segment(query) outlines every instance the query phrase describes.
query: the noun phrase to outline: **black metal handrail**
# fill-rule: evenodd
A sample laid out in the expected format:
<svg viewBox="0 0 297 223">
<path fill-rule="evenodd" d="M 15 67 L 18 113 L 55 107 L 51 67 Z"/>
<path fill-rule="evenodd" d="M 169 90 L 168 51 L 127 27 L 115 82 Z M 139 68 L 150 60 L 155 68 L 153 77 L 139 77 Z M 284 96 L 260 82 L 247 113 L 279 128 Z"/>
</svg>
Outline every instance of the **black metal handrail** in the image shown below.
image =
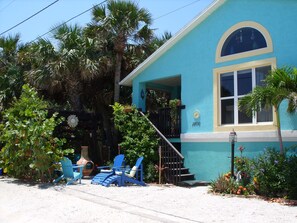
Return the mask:
<svg viewBox="0 0 297 223">
<path fill-rule="evenodd" d="M 161 149 L 161 161 L 162 169 L 164 169 L 164 177 L 167 182 L 167 183 L 171 183 L 177 185 L 181 180 L 181 169 L 183 166 L 183 162 L 184 158 L 182 154 L 172 145 L 162 133 L 147 117 L 143 112 L 139 111 L 139 112 L 142 116 L 146 118 L 146 119 L 155 130 L 159 136 L 160 140 L 159 145 Z"/>
</svg>

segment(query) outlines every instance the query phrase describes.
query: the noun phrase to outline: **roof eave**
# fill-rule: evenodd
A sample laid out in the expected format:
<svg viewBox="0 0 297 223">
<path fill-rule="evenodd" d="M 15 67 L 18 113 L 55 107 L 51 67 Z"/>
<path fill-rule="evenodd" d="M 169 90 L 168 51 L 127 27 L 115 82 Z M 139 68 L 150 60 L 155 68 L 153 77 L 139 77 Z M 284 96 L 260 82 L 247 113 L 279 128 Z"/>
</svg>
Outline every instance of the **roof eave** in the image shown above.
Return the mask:
<svg viewBox="0 0 297 223">
<path fill-rule="evenodd" d="M 209 16 L 218 8 L 223 4 L 224 4 L 226 0 L 214 0 L 207 8 L 200 13 L 189 23 L 185 26 L 175 35 L 165 43 L 157 50 L 139 65 L 118 84 L 126 86 L 132 86 L 132 82 L 134 78 L 144 70 L 155 61 L 168 50 L 176 43 L 186 35 L 193 29 L 202 22 Z"/>
</svg>

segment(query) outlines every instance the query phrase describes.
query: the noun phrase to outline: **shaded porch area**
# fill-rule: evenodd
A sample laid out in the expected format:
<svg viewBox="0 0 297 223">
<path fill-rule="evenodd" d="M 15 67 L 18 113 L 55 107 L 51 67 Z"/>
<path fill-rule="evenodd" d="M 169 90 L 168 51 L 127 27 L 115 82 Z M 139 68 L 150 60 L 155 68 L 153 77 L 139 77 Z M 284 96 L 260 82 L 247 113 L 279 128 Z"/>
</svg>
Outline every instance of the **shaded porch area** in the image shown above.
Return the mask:
<svg viewBox="0 0 297 223">
<path fill-rule="evenodd" d="M 140 96 L 137 105 L 143 112 L 148 113 L 151 121 L 162 133 L 166 138 L 180 138 L 181 128 L 182 124 L 181 115 L 182 111 L 185 107 L 185 105 L 182 105 L 181 94 L 181 79 L 180 75 L 175 76 L 161 79 L 153 80 L 140 84 L 139 88 Z"/>
</svg>

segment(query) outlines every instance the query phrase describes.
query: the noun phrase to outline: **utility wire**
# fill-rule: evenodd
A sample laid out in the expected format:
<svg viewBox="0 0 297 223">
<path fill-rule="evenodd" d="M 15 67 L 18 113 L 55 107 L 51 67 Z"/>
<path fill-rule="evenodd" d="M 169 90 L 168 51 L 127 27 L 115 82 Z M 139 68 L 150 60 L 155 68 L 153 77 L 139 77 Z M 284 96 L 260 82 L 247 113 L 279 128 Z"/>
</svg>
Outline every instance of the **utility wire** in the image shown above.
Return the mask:
<svg viewBox="0 0 297 223">
<path fill-rule="evenodd" d="M 94 7 L 100 5 L 104 3 L 109 0 L 106 0 L 102 2 L 96 5 L 95 5 L 89 9 L 88 9 L 85 11 L 73 17 L 65 22 L 64 22 L 58 26 L 56 27 L 55 27 L 49 31 L 41 35 L 32 41 L 28 43 L 31 43 L 44 36 L 56 29 L 72 20 L 89 11 Z M 193 2 L 176 9 L 165 14 L 158 17 L 152 20 L 156 20 L 163 17 L 168 15 L 177 11 L 193 4 L 201 0 L 197 0 Z M 141 0 L 138 0 L 138 5 L 140 1 Z"/>
<path fill-rule="evenodd" d="M 166 16 L 179 10 L 189 6 L 201 0 L 197 0 L 193 2 L 178 8 L 174 10 L 160 16 L 152 20 L 154 20 L 154 21 L 161 18 Z"/>
<path fill-rule="evenodd" d="M 109 0 L 105 0 L 101 2 L 82 12 L 75 16 L 71 18 L 59 25 L 55 27 L 49 31 L 45 33 L 40 36 L 37 37 L 37 38 L 30 42 L 29 43 L 35 42 L 38 39 L 46 35 L 56 29 L 64 25 L 70 21 L 78 17 L 87 12 L 91 10 L 96 6 L 98 6 L 108 1 Z"/>
<path fill-rule="evenodd" d="M 38 14 L 51 6 L 59 1 L 60 0 L 57 0 L 55 1 L 44 8 L 40 10 L 26 19 L 10 28 L 7 30 L 1 33 L 0 32 L 0 36 L 4 34 L 18 26 L 27 21 Z"/>
<path fill-rule="evenodd" d="M 72 20 L 93 9 L 96 6 L 98 6 L 108 1 L 109 0 L 105 0 L 95 5 L 88 9 L 71 18 L 59 25 L 55 27 L 49 31 L 39 36 L 32 41 L 28 42 L 30 43 L 34 42 L 38 39 L 46 35 L 56 29 L 67 23 Z M 177 11 L 193 4 L 201 0 L 197 0 L 193 2 L 178 8 L 174 10 L 160 16 L 152 20 L 156 20 L 166 16 Z M 44 9 L 35 14 L 22 22 L 18 24 L 6 31 L 0 34 L 1 35 L 7 32 L 24 22 L 31 18 L 37 14 L 45 9 L 44 7 Z M 46 8 L 50 6 L 60 0 L 57 0 L 50 5 L 46 7 Z"/>
</svg>

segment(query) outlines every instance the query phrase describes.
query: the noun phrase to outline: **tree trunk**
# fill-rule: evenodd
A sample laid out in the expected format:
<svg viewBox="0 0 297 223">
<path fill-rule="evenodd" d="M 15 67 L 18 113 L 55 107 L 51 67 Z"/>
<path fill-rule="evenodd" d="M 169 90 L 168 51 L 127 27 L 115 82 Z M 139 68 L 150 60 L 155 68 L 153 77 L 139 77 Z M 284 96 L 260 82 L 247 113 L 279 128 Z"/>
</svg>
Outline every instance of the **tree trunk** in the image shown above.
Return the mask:
<svg viewBox="0 0 297 223">
<path fill-rule="evenodd" d="M 279 108 L 275 106 L 276 118 L 277 130 L 278 136 L 280 147 L 280 154 L 284 154 L 283 145 L 282 137 L 281 132 L 280 117 L 278 109 Z"/>
<path fill-rule="evenodd" d="M 82 91 L 82 87 L 80 82 L 79 81 L 74 79 L 75 78 L 68 77 L 66 81 L 67 81 L 66 84 L 68 89 L 66 89 L 67 91 L 68 96 L 70 104 L 73 110 L 77 111 L 81 111 L 82 109 L 81 101 L 80 96 Z"/>
<path fill-rule="evenodd" d="M 118 52 L 116 54 L 115 74 L 114 79 L 114 102 L 119 102 L 120 94 L 120 88 L 119 84 L 121 75 L 121 71 L 122 59 L 123 54 Z"/>
</svg>

